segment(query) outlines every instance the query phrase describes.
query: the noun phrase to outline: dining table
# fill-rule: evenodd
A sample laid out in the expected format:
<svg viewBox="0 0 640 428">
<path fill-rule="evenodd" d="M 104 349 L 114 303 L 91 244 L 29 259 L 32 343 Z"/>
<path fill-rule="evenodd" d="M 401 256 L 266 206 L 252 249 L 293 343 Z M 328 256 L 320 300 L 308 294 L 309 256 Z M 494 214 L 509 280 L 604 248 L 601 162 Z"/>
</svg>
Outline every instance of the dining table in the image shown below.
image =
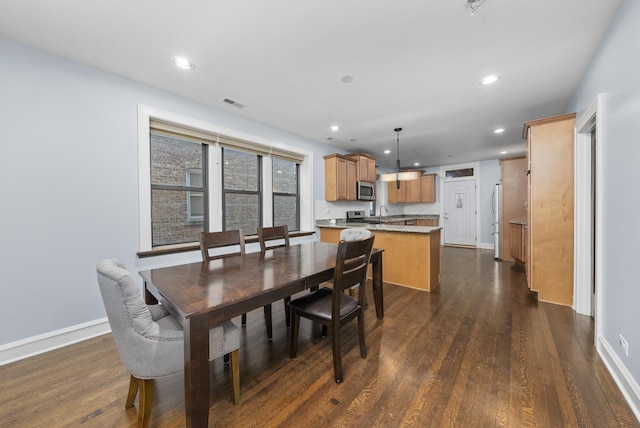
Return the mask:
<svg viewBox="0 0 640 428">
<path fill-rule="evenodd" d="M 338 244 L 313 241 L 259 252 L 236 255 L 206 262 L 198 262 L 141 271 L 145 289 L 145 298 L 148 304 L 160 303 L 181 322 L 184 330 L 184 354 L 185 412 L 187 427 L 207 427 L 209 422 L 210 383 L 209 366 L 209 328 L 230 319 L 333 279 Z M 371 281 L 377 319 L 383 319 L 382 249 L 373 248 L 371 256 Z"/>
</svg>

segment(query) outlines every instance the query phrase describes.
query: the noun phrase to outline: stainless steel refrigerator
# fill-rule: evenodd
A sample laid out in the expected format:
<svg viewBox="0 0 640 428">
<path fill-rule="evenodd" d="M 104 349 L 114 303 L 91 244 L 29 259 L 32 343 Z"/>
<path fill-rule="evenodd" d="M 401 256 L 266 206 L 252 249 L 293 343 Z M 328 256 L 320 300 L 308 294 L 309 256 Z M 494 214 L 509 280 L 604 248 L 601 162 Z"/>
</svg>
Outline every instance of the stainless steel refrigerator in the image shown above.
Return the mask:
<svg viewBox="0 0 640 428">
<path fill-rule="evenodd" d="M 502 201 L 503 203 L 502 187 L 502 183 L 497 183 L 494 187 L 492 198 L 493 229 L 494 243 L 494 258 L 497 260 L 502 260 L 502 237 L 501 233 L 502 223 Z"/>
</svg>

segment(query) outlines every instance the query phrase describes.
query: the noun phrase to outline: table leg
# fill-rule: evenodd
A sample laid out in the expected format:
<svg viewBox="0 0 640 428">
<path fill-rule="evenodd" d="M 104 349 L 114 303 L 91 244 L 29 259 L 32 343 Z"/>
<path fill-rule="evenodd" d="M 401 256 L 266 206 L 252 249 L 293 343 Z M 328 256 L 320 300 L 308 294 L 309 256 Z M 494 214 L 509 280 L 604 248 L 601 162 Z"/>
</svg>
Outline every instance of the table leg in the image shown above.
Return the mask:
<svg viewBox="0 0 640 428">
<path fill-rule="evenodd" d="M 145 303 L 148 305 L 153 305 L 158 304 L 158 301 L 152 293 L 148 291 L 146 280 L 144 283 L 144 293 Z"/>
<path fill-rule="evenodd" d="M 372 265 L 372 285 L 374 298 L 374 302 L 376 310 L 376 315 L 378 319 L 383 319 L 384 315 L 383 298 L 383 282 L 382 259 L 382 252 L 373 254 L 371 259 Z"/>
<path fill-rule="evenodd" d="M 208 427 L 210 391 L 209 356 L 209 326 L 206 317 L 187 318 L 184 325 L 184 368 L 186 427 Z"/>
</svg>

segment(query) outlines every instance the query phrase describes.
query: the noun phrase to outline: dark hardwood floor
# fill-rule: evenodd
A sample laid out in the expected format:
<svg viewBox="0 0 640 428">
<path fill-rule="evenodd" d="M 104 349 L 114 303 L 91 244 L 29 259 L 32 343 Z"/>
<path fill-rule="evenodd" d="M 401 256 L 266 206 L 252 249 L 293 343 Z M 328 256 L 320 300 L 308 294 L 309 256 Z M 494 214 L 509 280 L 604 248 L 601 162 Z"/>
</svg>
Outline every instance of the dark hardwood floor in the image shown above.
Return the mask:
<svg viewBox="0 0 640 428">
<path fill-rule="evenodd" d="M 385 286 L 385 319 L 377 321 L 373 304 L 366 311 L 368 357 L 363 361 L 359 356 L 355 322 L 344 327 L 343 348 L 344 384 L 334 383 L 330 339 L 320 339 L 320 327 L 302 319 L 298 355 L 293 361 L 289 357 L 289 343 L 281 301 L 274 305 L 274 341 L 267 342 L 262 310 L 252 311 L 241 338 L 241 404 L 233 406 L 228 366 L 220 360 L 212 362 L 211 426 L 227 427 L 264 427 L 279 426 L 302 427 L 345 426 L 368 427 L 636 427 L 640 425 L 597 354 L 593 345 L 593 324 L 590 318 L 575 314 L 570 308 L 536 302 L 535 295 L 528 292 L 523 274 L 510 263 L 494 263 L 492 251 L 444 247 L 442 284 L 438 292 L 428 293 L 390 285 Z M 129 376 L 120 359 L 111 335 L 106 335 L 0 368 L 0 427 L 51 427 L 72 426 L 117 427 L 135 426 L 138 408 L 124 410 Z M 157 380 L 151 424 L 156 427 L 184 426 L 183 380 L 180 375 Z"/>
</svg>

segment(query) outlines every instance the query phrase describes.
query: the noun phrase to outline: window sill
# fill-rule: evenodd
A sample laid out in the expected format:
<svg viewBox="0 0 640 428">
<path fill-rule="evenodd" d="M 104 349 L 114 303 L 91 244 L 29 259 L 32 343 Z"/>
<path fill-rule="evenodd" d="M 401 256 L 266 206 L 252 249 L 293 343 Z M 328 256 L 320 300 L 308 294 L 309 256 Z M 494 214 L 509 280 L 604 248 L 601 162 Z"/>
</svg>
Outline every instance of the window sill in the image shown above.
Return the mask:
<svg viewBox="0 0 640 428">
<path fill-rule="evenodd" d="M 187 243 L 185 244 L 181 244 L 169 245 L 157 247 L 149 251 L 141 251 L 137 253 L 138 258 L 144 258 L 185 252 L 198 251 L 200 250 L 199 243 Z M 289 233 L 290 238 L 294 238 L 298 237 L 307 236 L 315 234 L 315 231 L 298 231 Z M 245 243 L 254 243 L 259 241 L 257 235 L 251 235 L 249 236 L 245 236 Z"/>
</svg>

